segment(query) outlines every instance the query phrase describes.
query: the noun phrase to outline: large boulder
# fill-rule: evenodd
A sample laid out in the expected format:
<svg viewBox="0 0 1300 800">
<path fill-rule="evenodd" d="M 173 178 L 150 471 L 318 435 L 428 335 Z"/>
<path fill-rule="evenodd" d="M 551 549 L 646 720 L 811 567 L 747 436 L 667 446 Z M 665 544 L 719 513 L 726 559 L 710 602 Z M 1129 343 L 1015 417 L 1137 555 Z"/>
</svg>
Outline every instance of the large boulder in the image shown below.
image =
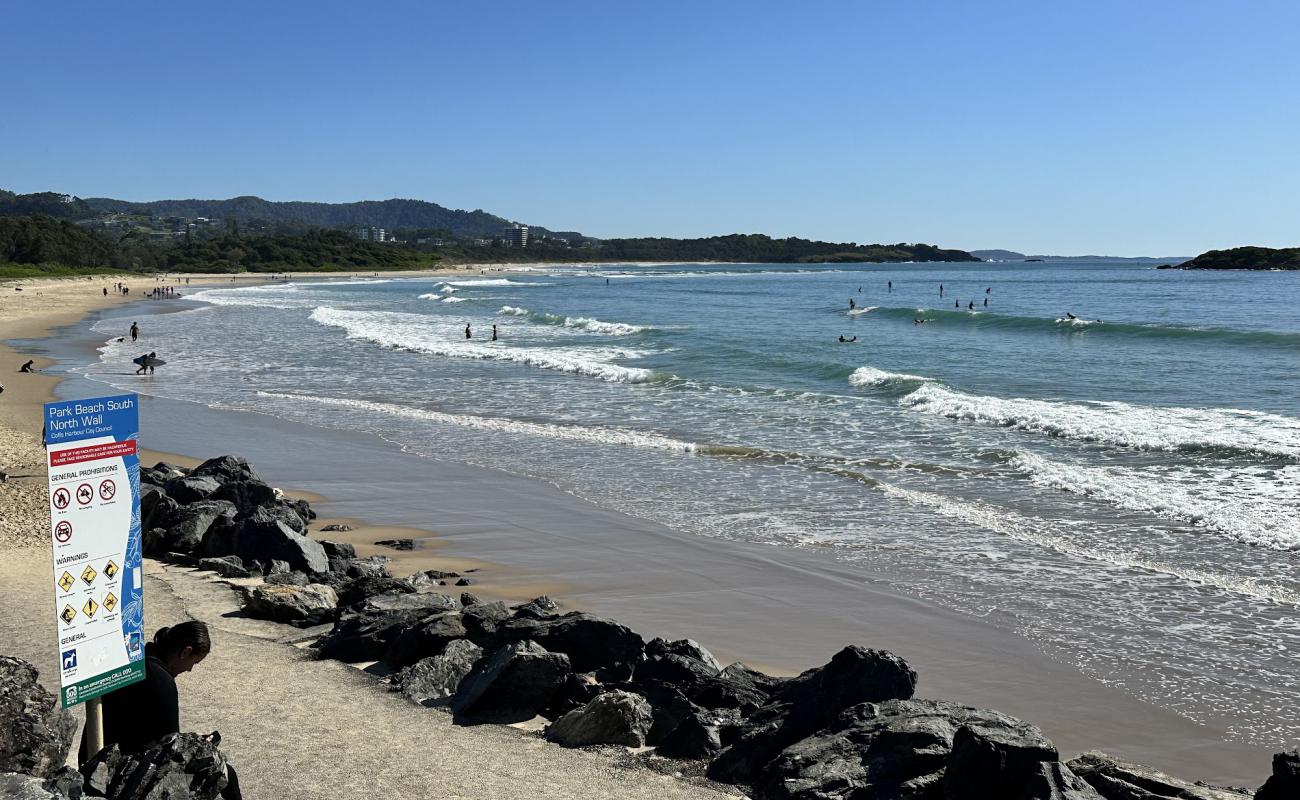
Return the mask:
<svg viewBox="0 0 1300 800">
<path fill-rule="evenodd" d="M 228 502 L 216 500 L 200 500 L 175 508 L 166 519 L 167 526 L 159 536 L 151 530 L 144 538 L 144 555 L 156 558 L 169 552 L 194 553 L 200 550 L 204 539 L 208 532 L 218 520 L 232 522 L 236 514 L 236 507 Z"/>
<path fill-rule="evenodd" d="M 331 587 L 318 584 L 309 584 L 302 586 L 286 584 L 266 584 L 248 589 L 244 595 L 243 610 L 250 617 L 305 627 L 324 623 L 333 620 L 337 612 L 337 595 Z"/>
<path fill-rule="evenodd" d="M 221 485 L 212 498 L 229 501 L 237 507 L 241 516 L 245 516 L 264 506 L 275 504 L 276 496 L 273 488 L 259 480 L 230 480 Z M 294 515 L 292 519 L 297 521 L 290 523 L 289 519 L 282 519 L 299 533 L 305 531 L 305 521 L 291 509 L 285 509 Z"/>
<path fill-rule="evenodd" d="M 195 475 L 176 478 L 169 481 L 165 484 L 166 493 L 179 503 L 184 505 L 209 498 L 221 488 L 222 484 L 216 477 L 203 475 Z"/>
<path fill-rule="evenodd" d="M 238 556 L 230 555 L 231 556 L 200 558 L 197 563 L 198 569 L 203 570 L 213 571 L 222 577 L 230 579 L 239 579 L 252 577 L 253 573 Z"/>
<path fill-rule="evenodd" d="M 189 475 L 215 477 L 222 483 L 233 481 L 262 480 L 260 476 L 256 471 L 245 459 L 227 455 L 207 460 L 191 471 Z"/>
<path fill-rule="evenodd" d="M 169 516 L 178 506 L 176 502 L 168 497 L 165 491 L 161 486 L 147 481 L 142 475 L 140 486 L 140 509 L 142 530 L 148 530 L 155 527 L 162 527 L 161 522 Z"/>
<path fill-rule="evenodd" d="M 355 546 L 349 543 L 344 543 L 325 540 L 319 540 L 328 557 L 332 559 L 336 558 L 345 559 L 351 559 L 356 557 Z M 322 531 L 330 530 L 333 526 L 326 526 Z"/>
<path fill-rule="evenodd" d="M 550 741 L 569 747 L 580 747 L 605 744 L 642 747 L 652 722 L 652 712 L 649 703 L 639 695 L 624 691 L 615 690 L 600 694 L 585 705 L 563 715 L 545 729 L 545 737 Z"/>
<path fill-rule="evenodd" d="M 18 773 L 0 773 L 0 798 L 7 800 L 79 800 L 82 796 L 79 790 L 75 797 L 62 790 L 63 788 L 51 780 Z"/>
<path fill-rule="evenodd" d="M 331 571 L 344 573 L 348 578 L 393 578 L 388 567 L 389 560 L 383 556 L 372 556 L 365 558 L 339 559 L 334 557 L 330 561 L 330 567 Z M 414 583 L 411 588 L 415 588 Z"/>
<path fill-rule="evenodd" d="M 460 607 L 457 601 L 450 596 L 436 593 L 405 593 L 397 592 L 369 596 L 354 605 L 355 609 L 365 613 L 382 613 L 392 611 L 407 610 L 422 611 L 427 614 L 450 611 L 458 611 Z"/>
<path fill-rule="evenodd" d="M 484 647 L 489 646 L 494 639 L 497 627 L 511 616 L 511 612 L 504 602 L 496 601 L 488 603 L 480 603 L 464 609 L 462 613 L 462 621 L 466 629 L 467 638 Z"/>
<path fill-rule="evenodd" d="M 403 631 L 417 623 L 424 616 L 423 612 L 411 611 L 400 611 L 376 615 L 345 613 L 335 623 L 331 631 L 320 639 L 316 645 L 319 657 L 334 659 L 350 663 L 380 661 L 391 644 Z"/>
<path fill-rule="evenodd" d="M 407 581 L 386 576 L 368 576 L 354 579 L 345 584 L 339 592 L 339 602 L 342 607 L 354 607 L 364 602 L 369 598 L 384 595 L 404 594 L 415 593 L 415 588 Z"/>
<path fill-rule="evenodd" d="M 583 612 L 573 612 L 563 615 L 539 619 L 518 616 L 497 625 L 493 643 L 500 646 L 526 640 L 534 641 L 550 652 L 566 654 L 576 672 L 600 671 L 605 679 L 616 680 L 628 678 L 636 664 L 641 660 L 644 649 L 644 641 L 641 636 L 620 623 Z"/>
<path fill-rule="evenodd" d="M 140 467 L 141 480 L 163 487 L 170 480 L 190 474 L 190 470 L 167 462 L 159 462 L 152 467 Z"/>
<path fill-rule="evenodd" d="M 844 711 L 826 728 L 785 748 L 757 774 L 753 782 L 757 800 L 811 800 L 825 798 L 1004 798 L 1018 800 L 1098 800 L 1094 791 L 1058 762 L 1056 751 L 1033 727 L 1002 714 L 944 702 L 911 700 L 861 704 Z M 980 768 L 971 771 L 970 752 L 953 753 L 955 740 L 962 749 L 977 738 L 998 740 L 997 752 L 1008 757 L 1004 760 L 976 758 Z"/>
<path fill-rule="evenodd" d="M 81 769 L 86 778 L 86 786 L 93 794 L 115 800 L 216 800 L 227 785 L 226 760 L 214 743 L 194 733 L 168 734 L 136 754 L 124 755 L 116 744 L 109 746 L 91 758 Z"/>
<path fill-rule="evenodd" d="M 854 645 L 842 649 L 826 665 L 809 670 L 779 685 L 769 703 L 748 716 L 735 741 L 728 745 L 709 766 L 708 775 L 716 780 L 741 784 L 748 782 L 783 749 L 823 728 L 848 707 L 863 703 L 910 699 L 914 692 L 917 675 L 902 659 L 886 651 L 874 650 Z"/>
<path fill-rule="evenodd" d="M 717 754 L 729 741 L 729 732 L 737 730 L 743 720 L 739 709 L 708 709 L 690 704 L 686 713 L 680 716 L 676 725 L 657 739 L 656 754 L 666 757 L 681 759 L 708 759 Z"/>
<path fill-rule="evenodd" d="M 301 570 L 310 574 L 328 572 L 329 562 L 320 544 L 298 533 L 260 508 L 240 524 L 228 526 L 213 526 L 205 537 L 202 546 L 202 555 L 216 557 L 227 555 L 238 555 L 246 561 L 269 561 L 276 559 L 287 562 L 291 569 Z"/>
<path fill-rule="evenodd" d="M 572 669 L 569 657 L 561 653 L 552 653 L 531 640 L 506 645 L 479 661 L 469 675 L 462 680 L 451 701 L 451 708 L 458 717 L 488 722 L 511 723 L 529 720 L 548 708 Z"/>
<path fill-rule="evenodd" d="M 383 660 L 392 667 L 399 668 L 413 664 L 422 659 L 440 654 L 447 645 L 454 641 L 465 638 L 466 632 L 458 611 L 443 611 L 426 617 L 396 636 L 384 653 Z M 391 595 L 395 599 L 422 598 L 426 595 Z M 375 600 L 384 598 L 371 598 Z"/>
<path fill-rule="evenodd" d="M 1088 783 L 1107 800 L 1160 800 L 1165 797 L 1184 800 L 1248 800 L 1252 794 L 1240 790 L 1213 787 L 1181 780 L 1149 767 L 1116 759 L 1100 752 L 1087 752 L 1066 763 L 1070 770 Z"/>
<path fill-rule="evenodd" d="M 554 600 L 547 596 L 541 596 L 515 607 L 513 615 L 520 618 L 543 619 L 558 616 L 559 612 L 559 606 Z M 447 577 L 461 577 L 455 573 L 449 573 Z"/>
<path fill-rule="evenodd" d="M 721 671 L 722 666 L 711 653 L 697 642 L 691 639 L 683 639 L 670 641 L 660 638 L 656 638 L 649 641 L 645 647 L 645 654 L 647 658 L 652 658 L 671 655 L 692 659 L 710 667 L 713 675 Z"/>
<path fill-rule="evenodd" d="M 33 665 L 19 658 L 0 656 L 0 772 L 20 773 L 44 779 L 50 777 L 63 766 L 77 728 L 76 721 L 38 681 L 38 671 Z"/>
<path fill-rule="evenodd" d="M 461 682 L 469 673 L 482 655 L 482 649 L 467 639 L 457 639 L 448 643 L 439 654 L 424 658 L 398 672 L 390 681 L 393 689 L 417 704 L 424 704 L 447 697 L 455 693 Z"/>
<path fill-rule="evenodd" d="M 1300 795 L 1300 751 L 1294 750 L 1275 754 L 1273 758 L 1271 776 L 1255 795 L 1255 800 L 1293 800 Z"/>
</svg>

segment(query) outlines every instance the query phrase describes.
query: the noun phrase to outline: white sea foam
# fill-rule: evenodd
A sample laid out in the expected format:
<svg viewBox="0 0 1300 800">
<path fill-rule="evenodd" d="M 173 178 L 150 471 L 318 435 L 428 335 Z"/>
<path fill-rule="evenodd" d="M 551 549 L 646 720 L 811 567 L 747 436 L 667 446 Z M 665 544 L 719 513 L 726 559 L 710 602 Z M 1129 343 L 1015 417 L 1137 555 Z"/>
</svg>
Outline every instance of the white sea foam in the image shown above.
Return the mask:
<svg viewBox="0 0 1300 800">
<path fill-rule="evenodd" d="M 454 296 L 448 296 L 441 298 L 440 302 L 449 303 L 465 302 L 467 298 L 458 297 Z"/>
<path fill-rule="evenodd" d="M 318 301 L 294 297 L 304 288 L 300 285 L 288 284 L 289 285 L 257 286 L 200 290 L 191 294 L 185 295 L 186 299 L 199 301 L 215 306 L 269 308 L 286 310 L 313 306 Z"/>
<path fill-rule="evenodd" d="M 613 336 L 635 335 L 652 329 L 650 327 L 618 322 L 608 322 L 586 317 L 569 317 L 561 315 L 545 313 L 534 313 L 525 308 L 506 305 L 499 309 L 499 314 L 517 316 L 530 316 L 539 322 Z"/>
<path fill-rule="evenodd" d="M 315 309 L 309 318 L 320 324 L 344 330 L 349 338 L 366 340 L 385 346 L 453 358 L 505 361 L 573 374 L 589 376 L 612 382 L 641 383 L 655 380 L 658 376 L 650 370 L 609 363 L 608 359 L 641 357 L 648 352 L 623 348 L 593 348 L 571 349 L 510 346 L 503 342 L 485 344 L 457 339 L 458 329 L 440 325 L 425 315 L 390 312 L 344 310 L 322 306 Z"/>
<path fill-rule="evenodd" d="M 954 419 L 985 423 L 1079 441 L 1149 450 L 1172 451 L 1222 450 L 1300 460 L 1300 420 L 1262 412 L 1243 410 L 1141 406 L 1118 402 L 1065 402 L 973 395 L 927 383 L 899 400 L 900 404 L 912 410 Z"/>
<path fill-rule="evenodd" d="M 336 407 L 354 409 L 475 429 L 572 441 L 694 453 L 697 447 L 694 443 L 654 434 L 623 429 L 592 426 L 551 424 L 497 417 L 448 413 L 387 403 L 360 400 L 258 391 L 259 396 L 296 402 L 312 402 Z"/>
<path fill-rule="evenodd" d="M 505 315 L 520 316 L 528 316 L 530 312 L 527 308 L 515 307 L 507 305 L 501 307 L 498 313 Z"/>
<path fill-rule="evenodd" d="M 851 316 L 856 316 L 866 314 L 876 310 L 880 307 L 876 306 L 869 306 L 865 307 L 852 309 L 847 313 Z"/>
<path fill-rule="evenodd" d="M 486 278 L 482 279 L 455 281 L 449 281 L 445 284 L 450 287 L 456 287 L 471 288 L 488 286 L 491 287 L 500 287 L 504 286 L 515 287 L 534 287 L 552 285 L 547 283 L 517 281 L 504 278 Z"/>
<path fill-rule="evenodd" d="M 1191 475 L 1182 467 L 1154 468 L 1149 474 L 1139 470 L 1115 467 L 1093 467 L 1055 462 L 1031 453 L 1019 453 L 1011 463 L 1027 473 L 1036 485 L 1102 500 L 1122 508 L 1150 513 L 1222 532 L 1243 543 L 1281 550 L 1300 550 L 1300 519 L 1293 510 L 1300 507 L 1300 466 L 1291 465 L 1262 478 L 1252 470 L 1217 470 L 1215 475 L 1207 477 L 1205 468 L 1196 468 Z"/>
<path fill-rule="evenodd" d="M 1101 322 L 1101 320 L 1088 320 L 1077 318 L 1072 319 L 1068 318 L 1058 318 L 1054 320 L 1056 324 L 1067 324 L 1073 327 L 1087 327 Z"/>
<path fill-rule="evenodd" d="M 849 382 L 853 385 L 863 387 L 881 386 L 909 382 L 927 382 L 933 379 L 922 376 L 884 371 L 870 366 L 866 366 L 856 369 L 849 377 Z"/>
<path fill-rule="evenodd" d="M 929 508 L 945 516 L 971 523 L 1021 542 L 1031 544 L 1071 556 L 1125 568 L 1173 576 L 1186 581 L 1249 597 L 1300 606 L 1300 593 L 1285 586 L 1249 577 L 1241 577 L 1210 572 L 1202 569 L 1159 561 L 1137 554 L 1107 549 L 1101 550 L 1074 542 L 1051 522 L 973 500 L 957 500 L 936 493 L 907 489 L 878 481 L 874 486 L 888 495 Z"/>
</svg>

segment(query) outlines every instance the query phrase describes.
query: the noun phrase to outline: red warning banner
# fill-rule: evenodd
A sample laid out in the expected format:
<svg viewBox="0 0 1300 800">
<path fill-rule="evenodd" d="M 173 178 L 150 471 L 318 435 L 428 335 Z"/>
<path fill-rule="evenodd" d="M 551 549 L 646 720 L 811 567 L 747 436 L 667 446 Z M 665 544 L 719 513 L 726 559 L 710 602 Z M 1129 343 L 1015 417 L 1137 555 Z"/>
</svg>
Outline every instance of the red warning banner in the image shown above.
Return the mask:
<svg viewBox="0 0 1300 800">
<path fill-rule="evenodd" d="M 136 454 L 136 439 L 119 442 L 103 443 L 85 447 L 71 448 L 49 452 L 49 463 L 51 467 L 77 463 L 94 460 L 132 455 Z"/>
</svg>

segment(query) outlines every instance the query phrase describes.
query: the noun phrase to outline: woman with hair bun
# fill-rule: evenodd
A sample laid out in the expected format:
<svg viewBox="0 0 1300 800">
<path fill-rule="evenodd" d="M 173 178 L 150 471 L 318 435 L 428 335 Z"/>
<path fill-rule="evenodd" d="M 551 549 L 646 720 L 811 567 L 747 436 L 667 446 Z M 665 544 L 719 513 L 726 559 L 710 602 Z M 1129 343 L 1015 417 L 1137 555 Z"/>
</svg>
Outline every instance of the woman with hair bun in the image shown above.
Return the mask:
<svg viewBox="0 0 1300 800">
<path fill-rule="evenodd" d="M 145 649 L 145 679 L 104 695 L 102 703 L 104 742 L 105 747 L 116 743 L 124 753 L 139 752 L 149 744 L 170 734 L 180 732 L 179 698 L 175 677 L 190 671 L 205 659 L 212 649 L 207 626 L 202 621 L 190 620 L 173 626 L 160 628 Z M 221 795 L 226 800 L 238 800 L 242 797 L 234 768 L 227 766 L 228 785 Z M 82 764 L 95 754 L 88 752 L 84 730 L 80 754 Z"/>
</svg>

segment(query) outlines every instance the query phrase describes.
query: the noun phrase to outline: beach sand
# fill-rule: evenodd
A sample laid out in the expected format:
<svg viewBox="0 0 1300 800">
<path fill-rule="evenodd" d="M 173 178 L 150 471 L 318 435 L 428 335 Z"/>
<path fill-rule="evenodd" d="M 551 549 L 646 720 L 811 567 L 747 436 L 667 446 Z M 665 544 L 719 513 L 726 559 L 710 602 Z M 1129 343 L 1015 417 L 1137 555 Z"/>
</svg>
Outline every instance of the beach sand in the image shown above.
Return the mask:
<svg viewBox="0 0 1300 800">
<path fill-rule="evenodd" d="M 355 527 L 348 532 L 314 535 L 355 542 L 362 553 L 392 556 L 394 575 L 422 569 L 473 570 L 473 593 L 522 599 L 546 592 L 568 607 L 589 609 L 616 618 L 647 636 L 695 637 L 725 660 L 738 659 L 773 672 L 788 674 L 821 663 L 847 642 L 893 650 L 909 660 L 920 674 L 919 694 L 999 709 L 1040 725 L 1066 756 L 1096 747 L 1185 777 L 1252 786 L 1268 773 L 1269 750 L 1224 741 L 1228 721 L 1203 726 L 1084 677 L 1072 666 L 1056 663 L 1016 634 L 892 591 L 874 576 L 838 564 L 829 554 L 702 539 L 596 507 L 554 487 L 501 472 L 418 458 L 365 435 L 313 428 L 255 414 L 220 412 L 178 401 L 141 398 L 151 446 L 204 458 L 228 452 L 246 456 L 277 486 L 307 488 L 329 498 L 317 510 Z M 19 441 L 38 472 L 37 490 L 12 500 L 39 522 L 28 540 L 46 546 L 46 566 L 24 568 L 43 577 L 48 570 L 44 475 L 37 439 L 39 412 L 14 414 L 0 412 L 0 441 Z M 70 322 L 77 311 L 48 320 L 30 313 L 16 327 L 0 316 L 0 340 Z M 253 733 L 263 720 L 234 717 L 221 728 L 229 741 Z M 418 538 L 423 546 L 410 553 L 373 545 L 382 538 Z M 293 664 L 306 683 L 334 669 Z M 13 404 L 35 406 L 44 399 L 33 382 L 31 397 Z M 13 640 L 13 631 L 0 626 L 0 652 Z M 201 670 L 188 678 L 206 682 Z M 0 495 L 8 512 L 11 495 Z"/>
</svg>

